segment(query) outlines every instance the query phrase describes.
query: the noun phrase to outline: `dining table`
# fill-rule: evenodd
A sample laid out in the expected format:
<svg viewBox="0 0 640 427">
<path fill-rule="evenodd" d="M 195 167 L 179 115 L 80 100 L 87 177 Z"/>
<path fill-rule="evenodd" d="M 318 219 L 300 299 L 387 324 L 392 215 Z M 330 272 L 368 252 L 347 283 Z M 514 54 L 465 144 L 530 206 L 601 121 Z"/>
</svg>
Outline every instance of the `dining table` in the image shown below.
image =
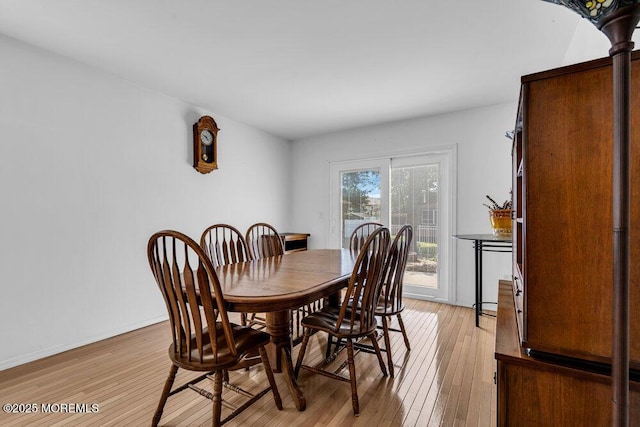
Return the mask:
<svg viewBox="0 0 640 427">
<path fill-rule="evenodd" d="M 349 249 L 312 249 L 287 254 L 220 266 L 216 270 L 228 311 L 239 312 L 265 313 L 266 331 L 271 337 L 267 350 L 274 372 L 282 373 L 297 409 L 303 411 L 306 407 L 306 399 L 296 380 L 292 358 L 292 332 L 291 311 L 325 298 L 328 304 L 339 304 L 339 291 L 348 284 L 355 262 L 355 256 Z"/>
</svg>

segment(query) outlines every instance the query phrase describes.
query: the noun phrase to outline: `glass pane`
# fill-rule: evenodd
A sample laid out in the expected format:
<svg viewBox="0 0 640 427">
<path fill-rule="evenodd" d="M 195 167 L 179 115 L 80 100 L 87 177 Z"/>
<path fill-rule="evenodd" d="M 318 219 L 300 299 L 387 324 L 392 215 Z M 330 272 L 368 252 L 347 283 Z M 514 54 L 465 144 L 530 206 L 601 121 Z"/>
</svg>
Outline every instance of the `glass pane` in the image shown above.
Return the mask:
<svg viewBox="0 0 640 427">
<path fill-rule="evenodd" d="M 380 170 L 376 169 L 363 170 L 344 172 L 341 173 L 341 198 L 342 248 L 349 248 L 349 239 L 353 230 L 362 223 L 375 221 L 380 222 Z"/>
<path fill-rule="evenodd" d="M 412 247 L 405 272 L 404 283 L 412 285 L 434 288 L 438 289 L 438 247 L 439 189 L 439 163 L 416 166 L 393 168 L 391 172 L 391 231 L 393 236 L 403 224 L 411 224 L 414 232 Z"/>
</svg>

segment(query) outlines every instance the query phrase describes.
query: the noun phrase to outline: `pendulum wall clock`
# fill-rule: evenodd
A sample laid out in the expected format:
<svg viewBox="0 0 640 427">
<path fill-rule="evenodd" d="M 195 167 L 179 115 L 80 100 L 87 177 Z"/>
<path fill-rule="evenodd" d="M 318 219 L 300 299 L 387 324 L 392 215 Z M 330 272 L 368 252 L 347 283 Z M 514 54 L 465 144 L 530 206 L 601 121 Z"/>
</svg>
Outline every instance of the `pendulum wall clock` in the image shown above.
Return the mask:
<svg viewBox="0 0 640 427">
<path fill-rule="evenodd" d="M 193 126 L 193 142 L 194 146 L 193 153 L 193 165 L 196 170 L 203 174 L 209 173 L 213 170 L 218 168 L 217 149 L 217 136 L 219 129 L 214 119 L 209 116 L 202 116 Z"/>
</svg>

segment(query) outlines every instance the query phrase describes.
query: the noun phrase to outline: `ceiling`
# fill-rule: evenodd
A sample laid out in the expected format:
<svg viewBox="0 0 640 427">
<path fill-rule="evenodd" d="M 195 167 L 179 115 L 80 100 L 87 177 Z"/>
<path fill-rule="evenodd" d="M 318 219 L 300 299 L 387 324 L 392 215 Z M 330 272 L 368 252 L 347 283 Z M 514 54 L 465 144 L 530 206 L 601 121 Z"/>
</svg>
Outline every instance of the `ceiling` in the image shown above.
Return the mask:
<svg viewBox="0 0 640 427">
<path fill-rule="evenodd" d="M 569 10 L 538 0 L 437 1 L 433 0 L 79 0 L 0 0 L 0 33 L 106 71 L 127 80 L 290 140 L 395 120 L 454 111 L 517 100 L 521 75 L 561 65 L 580 19 Z"/>
</svg>

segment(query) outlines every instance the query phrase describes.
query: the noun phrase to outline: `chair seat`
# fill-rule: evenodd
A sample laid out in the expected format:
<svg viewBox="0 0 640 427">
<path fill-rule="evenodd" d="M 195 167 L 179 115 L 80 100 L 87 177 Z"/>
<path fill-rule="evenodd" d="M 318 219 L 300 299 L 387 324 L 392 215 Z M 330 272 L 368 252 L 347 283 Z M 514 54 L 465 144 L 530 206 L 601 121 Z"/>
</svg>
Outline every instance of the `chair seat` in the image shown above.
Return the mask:
<svg viewBox="0 0 640 427">
<path fill-rule="evenodd" d="M 397 301 L 397 299 L 392 299 L 387 301 L 383 294 L 381 295 L 375 310 L 375 315 L 394 315 L 399 313 L 404 310 L 404 303 L 401 301 Z"/>
<path fill-rule="evenodd" d="M 338 337 L 356 337 L 365 336 L 373 332 L 376 327 L 375 323 L 369 329 L 359 332 L 354 331 L 360 331 L 360 321 L 357 317 L 352 323 L 347 315 L 337 329 L 337 324 L 339 316 L 340 308 L 336 307 L 324 307 L 319 311 L 315 312 L 302 319 L 301 324 L 305 327 L 324 331 Z"/>
<path fill-rule="evenodd" d="M 404 310 L 404 304 L 401 300 L 399 303 L 396 299 L 392 299 L 387 301 L 384 295 L 380 295 L 377 305 L 375 309 L 375 314 L 379 316 L 388 315 L 386 316 L 394 315 L 400 313 Z M 358 310 L 362 306 L 360 301 L 357 302 Z M 352 300 L 350 299 L 350 305 Z"/>
<path fill-rule="evenodd" d="M 270 337 L 267 333 L 250 328 L 230 323 L 236 346 L 237 352 L 237 356 L 232 355 L 226 343 L 222 323 L 216 322 L 217 335 L 217 346 L 218 350 L 217 361 L 215 360 L 208 333 L 203 334 L 203 358 L 202 363 L 199 359 L 198 350 L 195 335 L 191 336 L 191 354 L 177 355 L 173 343 L 169 349 L 169 355 L 172 361 L 179 367 L 193 370 L 208 371 L 219 369 L 232 367 L 238 363 L 241 358 L 254 351 L 257 347 L 266 345 L 270 341 Z"/>
</svg>

